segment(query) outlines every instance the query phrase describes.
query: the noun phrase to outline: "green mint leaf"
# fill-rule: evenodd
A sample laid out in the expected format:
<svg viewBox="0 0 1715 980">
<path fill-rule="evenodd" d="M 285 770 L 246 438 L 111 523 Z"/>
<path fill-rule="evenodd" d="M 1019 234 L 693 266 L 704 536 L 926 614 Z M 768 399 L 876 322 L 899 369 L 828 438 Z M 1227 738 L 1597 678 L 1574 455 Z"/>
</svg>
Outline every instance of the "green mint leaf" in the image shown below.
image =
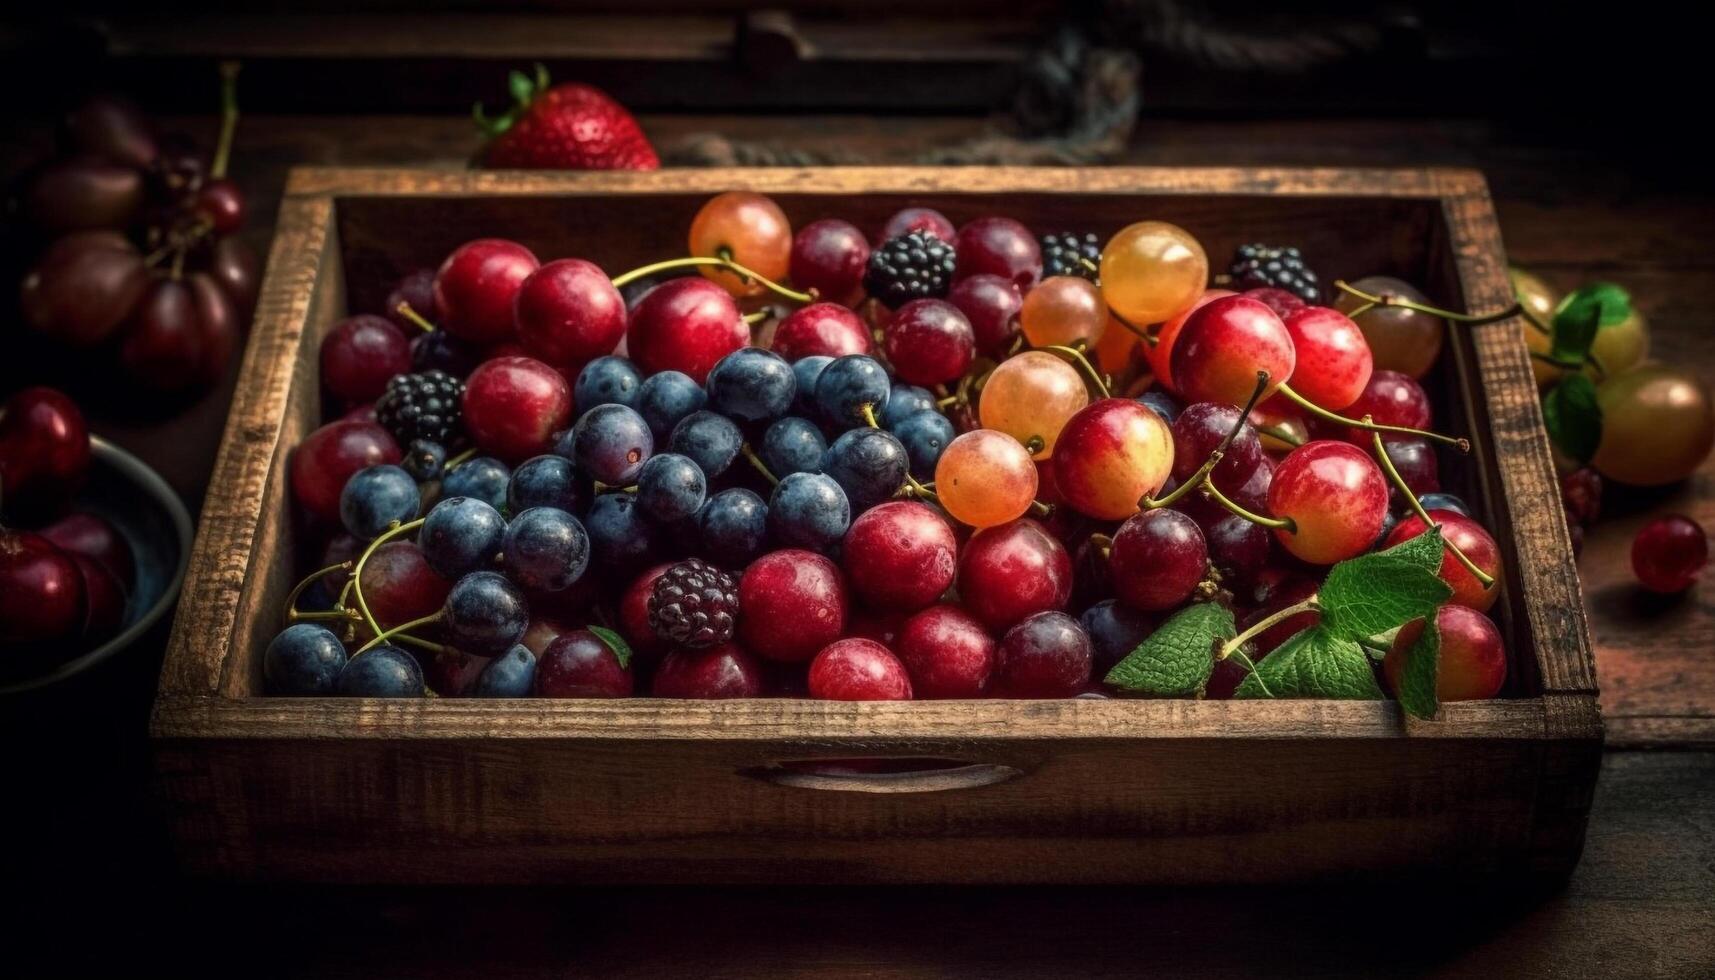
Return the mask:
<svg viewBox="0 0 1715 980">
<path fill-rule="evenodd" d="M 1581 463 L 1587 462 L 1594 456 L 1601 439 L 1603 419 L 1594 383 L 1580 372 L 1565 377 L 1544 395 L 1542 408 L 1546 428 L 1555 444 L 1566 454 Z"/>
<path fill-rule="evenodd" d="M 510 94 L 517 105 L 526 105 L 530 103 L 535 93 L 535 86 L 530 77 L 519 71 L 513 70 L 508 74 L 508 86 Z"/>
<path fill-rule="evenodd" d="M 1303 698 L 1377 700 L 1386 697 L 1375 679 L 1370 659 L 1356 642 L 1336 636 L 1319 625 L 1294 635 L 1256 665 L 1256 669 L 1241 682 L 1234 695 L 1238 698 Z"/>
<path fill-rule="evenodd" d="M 1434 527 L 1421 534 L 1379 553 L 1380 556 L 1407 562 L 1433 573 L 1438 573 L 1444 559 L 1444 543 L 1442 533 L 1439 527 Z"/>
<path fill-rule="evenodd" d="M 1583 364 L 1589 353 L 1601 321 L 1602 308 L 1599 303 L 1586 303 L 1573 307 L 1562 307 L 1552 321 L 1550 359 L 1562 365 L 1578 367 Z"/>
<path fill-rule="evenodd" d="M 1216 603 L 1201 603 L 1186 608 L 1169 619 L 1109 672 L 1105 679 L 1106 684 L 1123 690 L 1162 697 L 1194 697 L 1202 694 L 1213 668 L 1215 646 L 1219 642 L 1231 639 L 1236 635 L 1234 618 L 1230 610 Z"/>
<path fill-rule="evenodd" d="M 1437 570 L 1440 565 L 1441 534 L 1433 528 L 1412 541 L 1429 540 L 1401 554 L 1387 552 L 1365 555 L 1334 565 L 1318 593 L 1322 611 L 1319 627 L 1333 637 L 1355 642 L 1431 615 L 1452 595 L 1452 590 L 1435 572 L 1425 566 L 1425 551 L 1433 545 Z"/>
<path fill-rule="evenodd" d="M 1440 639 L 1438 627 L 1434 616 L 1425 621 L 1423 631 L 1407 652 L 1397 697 L 1404 711 L 1411 716 L 1424 719 L 1432 718 L 1438 710 L 1437 686 Z"/>
<path fill-rule="evenodd" d="M 1555 313 L 1556 325 L 1563 315 L 1570 315 L 1582 318 L 1592 309 L 1597 311 L 1598 328 L 1614 326 L 1628 319 L 1632 312 L 1631 298 L 1627 290 L 1617 284 L 1606 282 L 1595 282 L 1586 285 L 1567 295 L 1558 306 Z"/>
<path fill-rule="evenodd" d="M 633 655 L 633 651 L 626 642 L 616 631 L 600 626 L 590 625 L 585 627 L 600 639 L 612 650 L 622 668 L 629 667 Z"/>
</svg>

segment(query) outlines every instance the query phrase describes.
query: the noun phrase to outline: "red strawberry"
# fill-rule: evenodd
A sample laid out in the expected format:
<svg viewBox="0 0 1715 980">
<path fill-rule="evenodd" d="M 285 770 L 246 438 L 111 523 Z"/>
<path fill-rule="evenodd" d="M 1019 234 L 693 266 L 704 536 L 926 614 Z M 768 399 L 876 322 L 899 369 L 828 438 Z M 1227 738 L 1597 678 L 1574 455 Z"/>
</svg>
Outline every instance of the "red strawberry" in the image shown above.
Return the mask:
<svg viewBox="0 0 1715 980">
<path fill-rule="evenodd" d="M 492 138 L 482 154 L 482 163 L 489 168 L 564 169 L 658 169 L 659 157 L 629 112 L 600 89 L 576 82 L 549 87 L 546 69 L 538 63 L 534 80 L 516 71 L 508 77 L 515 105 L 507 114 L 493 121 L 486 119 L 479 104 L 474 115 L 478 123 Z"/>
</svg>

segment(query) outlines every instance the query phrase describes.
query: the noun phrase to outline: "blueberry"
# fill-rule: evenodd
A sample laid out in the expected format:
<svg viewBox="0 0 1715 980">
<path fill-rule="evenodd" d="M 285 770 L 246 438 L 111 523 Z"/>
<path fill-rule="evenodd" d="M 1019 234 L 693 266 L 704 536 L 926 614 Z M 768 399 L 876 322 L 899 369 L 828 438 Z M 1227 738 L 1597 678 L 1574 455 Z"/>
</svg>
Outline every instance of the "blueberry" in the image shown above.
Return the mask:
<svg viewBox="0 0 1715 980">
<path fill-rule="evenodd" d="M 479 674 L 470 691 L 471 697 L 520 698 L 529 696 L 533 691 L 537 660 L 529 648 L 521 644 L 515 644 L 504 654 L 493 659 Z"/>
<path fill-rule="evenodd" d="M 591 541 L 592 559 L 603 572 L 622 573 L 639 569 L 654 557 L 658 549 L 656 531 L 643 517 L 632 494 L 616 492 L 597 495 L 584 522 Z"/>
<path fill-rule="evenodd" d="M 413 657 L 397 647 L 384 644 L 360 653 L 350 659 L 338 674 L 335 693 L 347 697 L 373 697 L 396 698 L 422 697 L 425 689 L 421 668 Z"/>
<path fill-rule="evenodd" d="M 385 532 L 392 524 L 409 522 L 418 515 L 421 499 L 417 483 L 405 469 L 397 465 L 381 464 L 360 470 L 349 478 L 340 496 L 340 513 L 342 522 L 349 533 L 362 540 L 370 540 Z"/>
<path fill-rule="evenodd" d="M 346 650 L 337 636 L 324 626 L 312 623 L 299 623 L 287 627 L 268 644 L 264 654 L 264 677 L 267 689 L 272 694 L 288 696 L 322 695 L 331 693 L 347 660 Z"/>
<path fill-rule="evenodd" d="M 1425 511 L 1437 509 L 1451 510 L 1466 516 L 1471 517 L 1470 508 L 1461 498 L 1454 494 L 1442 492 L 1433 492 L 1420 495 L 1419 500 Z"/>
<path fill-rule="evenodd" d="M 570 444 L 570 455 L 582 473 L 608 486 L 625 486 L 631 484 L 654 449 L 653 437 L 647 424 L 632 408 L 616 404 L 598 405 L 581 417 L 556 450 L 561 456 L 566 443 Z"/>
<path fill-rule="evenodd" d="M 654 456 L 644 465 L 637 479 L 637 506 L 646 517 L 660 524 L 669 524 L 695 515 L 706 499 L 708 482 L 700 468 L 688 457 L 673 452 Z"/>
<path fill-rule="evenodd" d="M 522 462 L 513 473 L 507 489 L 508 513 L 518 514 L 532 507 L 552 507 L 571 513 L 581 513 L 589 496 L 587 483 L 577 474 L 571 461 L 558 455 L 541 455 Z"/>
<path fill-rule="evenodd" d="M 814 417 L 818 414 L 815 396 L 817 384 L 821 374 L 835 358 L 825 355 L 809 355 L 792 362 L 796 390 L 792 409 L 795 414 L 808 417 Z"/>
<path fill-rule="evenodd" d="M 489 565 L 501 548 L 506 524 L 497 510 L 482 500 L 466 497 L 449 497 L 439 502 L 429 513 L 418 535 L 418 542 L 427 563 L 438 574 L 447 579 L 456 579 Z"/>
<path fill-rule="evenodd" d="M 859 514 L 892 497 L 904 483 L 909 464 L 905 448 L 897 437 L 883 429 L 859 428 L 845 432 L 827 449 L 822 458 L 821 471 L 839 484 L 849 502 L 852 514 Z"/>
<path fill-rule="evenodd" d="M 455 378 L 465 379 L 482 360 L 478 351 L 466 342 L 444 331 L 434 331 L 419 336 L 411 341 L 411 356 L 413 372 L 419 373 L 431 370 L 440 370 Z"/>
<path fill-rule="evenodd" d="M 480 656 L 495 656 L 507 650 L 522 637 L 528 626 L 528 610 L 523 593 L 503 575 L 489 571 L 477 571 L 460 578 L 449 592 L 444 606 L 442 624 L 453 646 L 465 652 Z"/>
<path fill-rule="evenodd" d="M 399 465 L 419 483 L 425 483 L 438 480 L 442 475 L 447 455 L 445 448 L 440 443 L 425 439 L 411 441 Z"/>
<path fill-rule="evenodd" d="M 574 385 L 574 402 L 577 413 L 581 416 L 600 404 L 615 404 L 635 408 L 643 381 L 641 373 L 628 359 L 614 355 L 607 355 L 592 360 L 580 371 Z"/>
<path fill-rule="evenodd" d="M 885 370 L 878 361 L 865 355 L 845 355 L 828 364 L 816 382 L 816 404 L 823 420 L 840 431 L 866 424 L 862 406 L 870 405 L 878 420 L 885 412 L 891 389 L 891 383 Z"/>
<path fill-rule="evenodd" d="M 503 463 L 493 457 L 478 457 L 467 460 L 443 475 L 441 489 L 443 498 L 459 496 L 474 498 L 487 503 L 498 511 L 506 507 L 508 486 L 511 474 L 509 468 Z"/>
<path fill-rule="evenodd" d="M 957 434 L 952 422 L 937 411 L 921 411 L 893 425 L 892 430 L 906 450 L 911 474 L 920 481 L 933 480 L 936 465 L 942 453 Z"/>
<path fill-rule="evenodd" d="M 1172 396 L 1161 390 L 1151 390 L 1145 392 L 1137 398 L 1139 402 L 1155 411 L 1160 417 L 1170 425 L 1174 423 L 1183 407 Z"/>
<path fill-rule="evenodd" d="M 589 562 L 590 544 L 586 531 L 577 518 L 563 510 L 545 506 L 530 508 L 518 514 L 508 523 L 502 539 L 502 564 L 508 577 L 522 587 L 541 592 L 558 592 L 574 584 L 583 574 Z"/>
<path fill-rule="evenodd" d="M 725 473 L 739 453 L 743 438 L 742 434 L 734 422 L 711 411 L 700 410 L 688 416 L 676 426 L 669 440 L 669 451 L 689 457 L 700 468 L 708 479 L 713 480 Z"/>
<path fill-rule="evenodd" d="M 795 375 L 790 365 L 776 353 L 762 348 L 745 347 L 726 355 L 711 370 L 707 378 L 708 402 L 709 408 L 736 421 L 759 422 L 780 417 L 790 409 L 796 392 Z"/>
<path fill-rule="evenodd" d="M 698 522 L 703 554 L 717 565 L 734 568 L 744 567 L 761 554 L 766 544 L 768 507 L 760 496 L 748 489 L 735 488 L 723 491 L 711 497 L 698 514 Z"/>
<path fill-rule="evenodd" d="M 707 400 L 707 395 L 703 388 L 684 373 L 677 371 L 664 371 L 648 377 L 640 388 L 635 408 L 647 423 L 657 445 L 666 445 L 675 426 L 690 414 L 703 408 Z"/>
<path fill-rule="evenodd" d="M 911 416 L 924 411 L 935 412 L 938 408 L 935 396 L 925 388 L 911 385 L 895 384 L 891 389 L 884 413 L 878 413 L 878 419 L 882 427 L 894 432 L 898 424 Z"/>
<path fill-rule="evenodd" d="M 819 428 L 809 420 L 797 417 L 785 417 L 774 422 L 765 432 L 759 455 L 770 472 L 779 479 L 798 472 L 818 472 L 827 443 Z"/>
<path fill-rule="evenodd" d="M 1374 551 L 1384 550 L 1387 539 L 1401 519 L 1401 513 L 1393 510 L 1384 511 L 1382 526 L 1376 537 L 1372 542 L 1369 550 Z"/>
<path fill-rule="evenodd" d="M 1121 660 L 1127 656 L 1152 633 L 1156 625 L 1154 617 L 1119 604 L 1114 599 L 1106 599 L 1091 606 L 1081 615 L 1080 622 L 1090 638 L 1094 655 L 1093 679 L 1099 682 Z"/>
<path fill-rule="evenodd" d="M 767 523 L 772 535 L 782 546 L 824 550 L 840 541 L 851 522 L 851 508 L 844 491 L 831 477 L 821 474 L 797 473 L 786 477 L 775 487 L 768 505 Z"/>
</svg>

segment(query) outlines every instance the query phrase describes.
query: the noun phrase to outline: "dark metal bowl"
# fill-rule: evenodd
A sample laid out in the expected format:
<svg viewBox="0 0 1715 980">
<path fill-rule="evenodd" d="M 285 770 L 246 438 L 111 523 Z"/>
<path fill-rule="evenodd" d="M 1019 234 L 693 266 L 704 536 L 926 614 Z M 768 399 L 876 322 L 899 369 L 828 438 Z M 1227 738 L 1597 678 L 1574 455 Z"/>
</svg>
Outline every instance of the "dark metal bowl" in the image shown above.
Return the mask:
<svg viewBox="0 0 1715 980">
<path fill-rule="evenodd" d="M 193 533 L 191 518 L 177 495 L 163 479 L 133 455 L 98 437 L 91 437 L 92 459 L 88 482 L 75 501 L 76 509 L 96 514 L 112 522 L 129 543 L 136 565 L 135 585 L 129 595 L 121 632 L 102 644 L 40 674 L 0 682 L 0 695 L 32 690 L 75 676 L 127 649 L 174 606 L 186 572 Z"/>
</svg>

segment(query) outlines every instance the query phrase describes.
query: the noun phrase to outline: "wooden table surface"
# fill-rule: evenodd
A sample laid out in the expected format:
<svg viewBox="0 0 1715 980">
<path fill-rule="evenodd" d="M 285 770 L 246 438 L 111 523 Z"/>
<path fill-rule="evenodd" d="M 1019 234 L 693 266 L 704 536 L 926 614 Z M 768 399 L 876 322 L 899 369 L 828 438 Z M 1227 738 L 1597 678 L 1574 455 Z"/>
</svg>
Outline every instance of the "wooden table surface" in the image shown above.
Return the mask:
<svg viewBox="0 0 1715 980">
<path fill-rule="evenodd" d="M 1589 534 L 1581 561 L 1609 744 L 1582 864 L 1565 886 L 1498 887 L 1495 882 L 1371 883 L 1285 891 L 1152 891 L 1133 889 L 660 890 L 623 889 L 511 892 L 261 889 L 177 882 L 140 805 L 149 664 L 136 668 L 121 694 L 101 694 L 98 723 L 69 695 L 27 709 L 30 724 L 104 727 L 113 737 L 25 761 L 19 783 L 56 844 L 21 851 L 24 872 L 40 871 L 44 936 L 90 937 L 91 921 L 52 912 L 57 898 L 106 911 L 102 931 L 119 943 L 27 944 L 51 972 L 90 952 L 131 964 L 158 956 L 183 971 L 225 959 L 266 975 L 457 976 L 493 975 L 986 977 L 1200 975 L 1715 976 L 1715 582 L 1674 600 L 1646 597 L 1631 584 L 1630 537 L 1650 515 L 1678 509 L 1715 528 L 1715 460 L 1684 485 L 1648 493 L 1608 494 L 1608 516 Z M 1307 119 L 1286 121 L 1143 120 L 1125 162 L 1142 164 L 1473 165 L 1488 173 L 1511 259 L 1565 289 L 1597 277 L 1625 284 L 1653 325 L 1653 356 L 1715 378 L 1708 314 L 1715 305 L 1714 197 L 1688 168 L 1652 168 L 1640 148 L 1570 147 L 1556 135 L 1472 120 Z M 418 117 L 249 117 L 240 128 L 234 167 L 253 204 L 252 240 L 264 246 L 286 168 L 296 163 L 461 166 L 473 147 L 468 120 Z M 928 118 L 658 116 L 642 120 L 661 145 L 701 130 L 815 147 L 859 148 L 881 162 L 979 131 L 979 120 Z M 225 411 L 219 392 L 163 433 L 103 420 L 98 427 L 152 460 L 187 497 L 199 498 Z M 41 135 L 0 125 L 6 159 L 24 159 Z M 116 753 L 124 776 L 91 784 L 88 767 L 112 770 Z M 206 120 L 183 120 L 183 129 L 207 131 Z"/>
</svg>

